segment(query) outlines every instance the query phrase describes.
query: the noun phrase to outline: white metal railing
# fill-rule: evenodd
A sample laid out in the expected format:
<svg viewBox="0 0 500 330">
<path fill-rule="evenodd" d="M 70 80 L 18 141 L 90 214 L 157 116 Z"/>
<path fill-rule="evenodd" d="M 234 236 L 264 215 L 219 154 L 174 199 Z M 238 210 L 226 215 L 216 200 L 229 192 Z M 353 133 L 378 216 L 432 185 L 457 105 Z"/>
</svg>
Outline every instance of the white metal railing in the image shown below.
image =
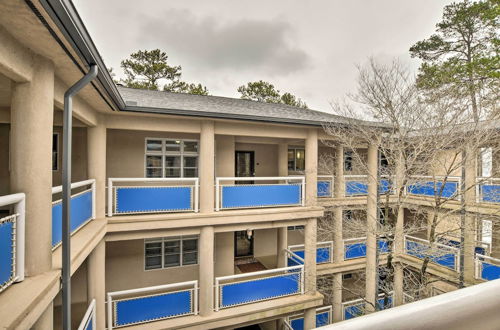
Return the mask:
<svg viewBox="0 0 500 330">
<path fill-rule="evenodd" d="M 87 179 L 89 180 L 85 180 L 77 182 L 71 184 L 71 190 L 87 186 L 90 186 L 90 190 L 92 191 L 92 218 L 95 219 L 96 210 L 96 192 L 95 194 L 96 188 L 96 183 L 95 179 Z M 52 195 L 63 192 L 62 191 L 62 185 L 58 186 L 52 187 Z M 56 200 L 58 201 L 53 201 L 53 205 L 59 202 L 61 202 L 61 200 Z M 80 194 L 84 192 L 87 192 L 88 190 L 81 192 L 77 194 Z M 70 196 L 74 198 L 75 195 Z"/>
<path fill-rule="evenodd" d="M 305 262 L 304 258 L 303 258 L 295 253 L 296 252 L 289 250 L 291 249 L 285 249 L 285 253 L 287 262 L 290 267 L 290 261 L 298 265 L 304 265 L 305 263 Z"/>
<path fill-rule="evenodd" d="M 474 329 L 478 330 L 497 329 L 500 322 L 500 301 L 497 296 L 500 291 L 500 279 L 468 287 L 392 308 L 353 319 L 346 322 L 336 323 L 320 328 L 324 330 L 364 330 L 387 329 L 389 324 L 391 329 L 405 330 L 422 329 Z"/>
<path fill-rule="evenodd" d="M 317 316 L 323 314 L 327 313 L 327 317 L 326 324 L 331 324 L 333 321 L 333 307 L 334 306 L 330 305 L 328 306 L 324 306 L 316 308 L 316 315 L 315 320 L 317 324 Z M 304 318 L 304 313 L 297 313 L 288 316 L 284 318 L 284 322 L 288 325 L 291 330 L 295 330 L 294 329 L 292 325 L 294 320 Z M 316 328 L 318 326 L 324 326 L 316 324 Z"/>
<path fill-rule="evenodd" d="M 215 200 L 216 205 L 214 210 L 229 209 L 256 208 L 305 205 L 305 176 L 289 176 L 287 177 L 216 177 L 215 188 L 216 193 Z M 224 191 L 226 188 L 239 189 L 253 189 L 246 194 L 244 201 L 240 195 L 229 202 L 226 202 L 230 199 L 224 196 Z M 292 186 L 298 186 L 297 196 L 294 192 L 288 194 L 288 197 L 278 191 L 268 191 L 271 187 L 275 189 L 283 189 Z M 247 182 L 264 181 L 276 181 L 285 183 L 265 184 L 234 184 L 239 181 Z M 228 181 L 233 182 L 229 184 L 222 184 Z M 256 193 L 256 189 L 260 189 L 260 193 Z"/>
<path fill-rule="evenodd" d="M 459 248 L 436 242 L 431 245 L 429 241 L 424 239 L 408 235 L 404 235 L 404 248 L 405 254 L 411 255 L 421 259 L 427 257 L 433 262 L 446 267 L 451 268 L 457 271 L 460 269 L 460 250 Z M 408 242 L 412 242 L 420 245 L 424 247 L 422 247 L 411 249 L 408 248 Z M 453 265 L 450 265 L 447 261 L 445 257 L 450 254 L 453 254 Z"/>
<path fill-rule="evenodd" d="M 500 259 L 495 258 L 479 254 L 475 254 L 475 277 L 478 279 L 489 280 L 500 279 Z M 484 274 L 483 271 L 491 266 L 489 274 Z"/>
<path fill-rule="evenodd" d="M 199 178 L 108 178 L 107 193 L 107 213 L 110 218 L 115 214 L 132 214 L 182 212 L 191 211 L 198 212 L 199 208 Z M 172 187 L 171 198 L 161 198 L 155 199 L 154 195 L 148 196 L 152 198 L 141 201 L 140 197 L 131 199 L 135 200 L 134 205 L 129 205 L 129 208 L 125 207 L 120 211 L 118 204 L 117 189 L 130 189 L 129 192 L 148 189 L 167 189 Z M 114 183 L 183 183 L 179 185 L 156 186 L 154 185 L 142 186 L 130 186 L 114 185 Z M 181 196 L 172 190 L 176 188 L 180 189 L 187 188 L 189 196 Z M 139 193 L 135 195 L 145 198 L 144 194 Z M 166 200 L 175 204 L 165 205 Z M 149 204 L 146 208 L 146 202 Z M 141 202 L 145 203 L 141 206 Z"/>
<path fill-rule="evenodd" d="M 248 273 L 218 277 L 215 278 L 215 310 L 218 311 L 221 309 L 256 302 L 281 298 L 287 296 L 299 294 L 304 294 L 305 286 L 304 269 L 304 265 L 299 265 L 288 267 L 280 268 Z M 251 292 L 252 297 L 248 298 Z"/>
<path fill-rule="evenodd" d="M 456 183 L 456 191 L 449 196 L 442 195 L 441 197 L 453 199 L 461 200 L 462 197 L 460 193 L 461 189 L 461 177 L 457 176 L 431 176 L 415 175 L 410 177 L 413 181 L 405 186 L 404 194 L 408 194 L 424 196 L 429 196 L 433 197 L 436 193 L 440 191 L 441 187 L 439 187 L 439 184 L 443 184 L 445 179 L 447 183 Z M 432 190 L 432 194 L 430 194 L 430 191 L 419 194 L 413 193 L 409 191 L 409 187 L 427 187 Z M 446 194 L 446 188 L 443 188 L 441 193 Z M 432 184 L 432 187 L 427 184 L 428 182 Z"/>
<path fill-rule="evenodd" d="M 112 292 L 107 292 L 107 329 L 110 330 L 114 328 L 135 324 L 139 324 L 181 316 L 198 314 L 198 280 L 183 282 L 135 289 Z M 189 301 L 182 301 L 177 297 L 173 297 L 170 302 L 163 302 L 166 304 L 173 304 L 169 307 L 175 308 L 175 313 L 170 312 L 168 306 L 164 306 L 161 308 L 149 308 L 147 304 L 157 304 L 162 303 L 154 298 L 181 294 L 188 293 L 189 297 Z M 126 304 L 130 302 L 133 304 L 127 308 L 123 308 L 129 313 L 123 315 L 119 314 L 118 307 L 119 304 Z M 184 304 L 188 304 L 187 309 L 179 311 L 178 306 Z M 143 311 L 144 315 L 139 314 Z M 141 301 L 143 306 L 140 305 Z"/>
<path fill-rule="evenodd" d="M 317 264 L 326 263 L 333 263 L 333 241 L 325 241 L 323 242 L 317 242 L 316 247 L 316 258 Z M 305 244 L 299 244 L 297 245 L 290 245 L 287 250 L 294 253 L 294 254 L 299 251 L 305 251 Z"/>
<path fill-rule="evenodd" d="M 9 260 L 4 260 L 6 264 L 1 263 L 0 266 L 10 268 L 10 273 L 3 283 L 0 283 L 0 293 L 14 282 L 19 282 L 24 280 L 25 236 L 25 209 L 26 197 L 24 193 L 17 193 L 3 196 L 0 196 L 0 207 L 11 206 L 13 207 L 12 214 L 0 219 L 0 225 L 7 225 L 8 223 L 12 223 L 11 234 L 12 240 L 10 245 L 11 250 L 10 254 L 12 258 Z"/>
<path fill-rule="evenodd" d="M 93 329 L 91 330 L 97 329 L 96 324 L 96 315 L 95 313 L 96 303 L 95 299 L 93 299 L 90 304 L 78 328 L 78 330 L 82 330 Z M 90 327 L 88 326 L 91 325 Z"/>
<path fill-rule="evenodd" d="M 333 197 L 335 184 L 334 183 L 334 176 L 332 175 L 318 175 L 317 178 L 318 189 L 317 194 L 318 197 L 323 198 Z M 328 191 L 324 192 L 325 191 L 320 191 L 320 185 L 323 181 L 328 183 L 328 188 L 327 186 Z"/>
<path fill-rule="evenodd" d="M 363 315 L 365 311 L 365 305 L 367 302 L 366 300 L 362 298 L 357 298 L 359 299 L 349 300 L 351 301 L 342 302 L 342 319 L 345 320 L 346 309 L 351 307 L 355 307 L 357 311 L 358 311 L 360 315 Z M 376 305 L 378 305 L 374 308 L 378 308 L 380 310 L 384 309 L 385 307 L 383 304 L 385 296 L 385 294 L 381 293 L 382 294 L 378 294 Z M 389 302 L 390 307 L 392 307 L 392 302 L 393 292 L 391 291 L 388 296 Z"/>
<path fill-rule="evenodd" d="M 496 203 L 500 203 L 500 178 L 490 177 L 476 177 L 476 202 Z"/>
</svg>

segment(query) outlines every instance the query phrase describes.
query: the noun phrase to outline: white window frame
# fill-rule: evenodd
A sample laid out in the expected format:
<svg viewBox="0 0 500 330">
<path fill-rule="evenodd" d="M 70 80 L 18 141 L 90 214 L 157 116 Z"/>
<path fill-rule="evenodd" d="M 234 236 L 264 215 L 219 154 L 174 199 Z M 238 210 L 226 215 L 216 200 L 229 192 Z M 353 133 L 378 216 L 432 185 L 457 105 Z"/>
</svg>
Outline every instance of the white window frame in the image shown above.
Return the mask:
<svg viewBox="0 0 500 330">
<path fill-rule="evenodd" d="M 199 140 L 195 139 L 164 138 L 146 137 L 144 144 L 144 177 L 147 178 L 147 156 L 161 156 L 161 177 L 166 179 L 165 166 L 165 158 L 168 156 L 180 156 L 179 178 L 184 178 L 184 157 L 197 157 L 197 167 L 186 167 L 186 169 L 196 169 L 196 176 L 194 177 L 199 177 L 199 149 L 200 145 Z M 162 142 L 161 151 L 148 151 L 147 146 L 149 140 L 157 140 Z M 166 141 L 170 141 L 168 140 L 173 140 L 181 142 L 179 151 L 166 151 Z M 184 142 L 197 142 L 197 152 L 188 152 L 184 151 Z"/>
<path fill-rule="evenodd" d="M 158 238 L 144 239 L 144 248 L 143 252 L 144 260 L 144 271 L 152 271 L 157 270 L 177 268 L 179 267 L 194 266 L 199 264 L 199 257 L 200 253 L 199 246 L 199 235 L 188 235 L 184 236 L 177 236 Z M 149 243 L 161 243 L 161 267 L 148 269 L 146 262 L 147 258 L 146 254 L 147 244 Z M 179 241 L 179 265 L 171 266 L 165 266 L 165 242 L 169 241 Z M 186 264 L 183 263 L 184 247 L 183 241 L 192 240 L 197 239 L 196 256 L 196 263 Z"/>
</svg>

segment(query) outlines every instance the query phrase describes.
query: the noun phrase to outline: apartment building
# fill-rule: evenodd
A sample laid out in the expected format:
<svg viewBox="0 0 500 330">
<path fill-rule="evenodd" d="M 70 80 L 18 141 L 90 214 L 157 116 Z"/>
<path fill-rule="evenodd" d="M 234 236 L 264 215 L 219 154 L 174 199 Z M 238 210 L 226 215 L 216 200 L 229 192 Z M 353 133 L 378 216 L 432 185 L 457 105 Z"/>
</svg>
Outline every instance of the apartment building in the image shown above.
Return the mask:
<svg viewBox="0 0 500 330">
<path fill-rule="evenodd" d="M 71 328 L 78 329 L 258 329 L 309 329 L 358 316 L 358 305 L 391 307 L 414 300 L 399 286 L 389 295 L 378 296 L 379 263 L 387 262 L 388 243 L 373 231 L 346 234 L 343 225 L 353 217 L 366 219 L 366 229 L 378 226 L 377 190 L 389 189 L 391 178 L 376 179 L 383 163 L 376 145 L 360 145 L 356 152 L 366 159 L 367 169 L 355 163 L 351 150 L 346 150 L 322 128 L 327 124 L 347 126 L 350 120 L 323 112 L 225 97 L 191 95 L 133 89 L 115 85 L 72 3 L 65 0 L 4 0 L 0 5 L 0 326 L 10 329 L 62 329 L 61 271 L 62 267 L 62 185 L 64 93 L 94 66 L 98 68 L 97 77 L 73 98 L 71 174 Z M 498 209 L 497 199 L 481 193 L 500 189 L 496 180 L 482 181 L 480 193 L 470 194 L 477 230 L 466 238 L 474 251 L 464 256 L 466 283 L 471 284 L 500 278 L 500 231 L 495 227 L 490 236 L 481 238 L 482 223 L 488 227 L 488 217 Z M 441 243 L 445 258 L 435 259 L 429 267 L 437 294 L 457 289 L 460 257 L 452 237 Z M 418 270 L 424 256 L 407 247 L 430 246 L 424 232 L 399 238 L 398 261 Z M 424 187 L 408 187 L 411 202 L 426 207 L 435 191 Z M 404 217 L 405 224 L 421 221 L 408 207 Z M 327 240 L 318 223 L 327 220 L 333 225 Z M 480 176 L 476 164 L 467 170 L 468 181 Z M 451 196 L 459 189 L 458 181 L 448 183 Z M 449 203 L 450 209 L 457 208 L 459 200 Z M 384 130 L 383 124 L 368 123 L 374 127 Z M 454 223 L 452 219 L 441 224 L 446 228 Z"/>
</svg>

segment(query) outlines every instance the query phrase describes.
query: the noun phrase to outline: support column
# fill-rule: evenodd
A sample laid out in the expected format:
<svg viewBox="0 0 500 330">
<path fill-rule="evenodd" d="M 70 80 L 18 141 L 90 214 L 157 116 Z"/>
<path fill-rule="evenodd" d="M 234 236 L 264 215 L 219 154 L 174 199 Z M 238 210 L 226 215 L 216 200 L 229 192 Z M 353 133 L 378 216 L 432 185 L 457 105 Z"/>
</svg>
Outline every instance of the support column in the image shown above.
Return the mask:
<svg viewBox="0 0 500 330">
<path fill-rule="evenodd" d="M 316 205 L 317 193 L 317 174 L 318 152 L 318 134 L 316 129 L 308 129 L 307 136 L 305 146 L 305 170 L 306 192 L 306 206 L 312 206 Z"/>
<path fill-rule="evenodd" d="M 316 309 L 314 308 L 310 308 L 304 311 L 304 329 L 306 330 L 315 329 L 316 327 Z"/>
<path fill-rule="evenodd" d="M 475 281 L 475 251 L 476 225 L 476 215 L 466 213 L 465 217 L 464 232 L 464 281 L 466 285 L 472 285 Z M 465 205 L 473 205 L 476 201 L 475 190 L 476 182 L 477 154 L 471 147 L 467 149 L 465 163 L 465 188 L 466 190 L 464 195 L 465 201 Z"/>
<path fill-rule="evenodd" d="M 279 143 L 278 148 L 278 175 L 281 176 L 288 176 L 288 144 L 286 143 Z"/>
<path fill-rule="evenodd" d="M 12 87 L 11 110 L 11 167 L 10 184 L 12 193 L 21 192 L 26 193 L 25 271 L 26 276 L 33 276 L 50 270 L 52 266 L 51 228 L 52 224 L 51 216 L 52 206 L 52 143 L 54 100 L 54 67 L 52 62 L 36 55 L 33 62 L 33 76 L 31 82 L 23 83 L 14 83 Z"/>
<path fill-rule="evenodd" d="M 393 305 L 398 306 L 404 304 L 404 277 L 403 266 L 401 262 L 401 257 L 404 253 L 404 233 L 405 209 L 399 196 L 399 192 L 403 191 L 403 181 L 405 176 L 403 164 L 404 160 L 402 153 L 399 153 L 398 162 L 396 165 L 396 178 L 395 176 L 396 192 L 399 200 L 397 203 L 398 207 L 394 238 L 394 253 L 392 254 L 397 260 L 392 260 L 394 271 L 394 298 Z"/>
<path fill-rule="evenodd" d="M 96 126 L 87 128 L 87 161 L 88 179 L 96 179 L 96 194 L 95 198 L 96 206 L 96 218 L 105 218 L 106 187 L 106 144 L 107 134 L 104 119 L 100 116 L 98 118 L 98 122 Z"/>
<path fill-rule="evenodd" d="M 98 330 L 105 330 L 105 324 L 106 312 L 105 303 L 106 299 L 105 282 L 105 241 L 101 240 L 88 257 L 87 266 L 87 299 L 88 305 L 94 298 L 96 302 L 96 326 Z"/>
<path fill-rule="evenodd" d="M 278 230 L 277 251 L 278 258 L 277 259 L 277 266 L 278 268 L 282 268 L 287 266 L 287 260 L 285 250 L 287 247 L 287 240 L 288 231 L 287 227 L 279 227 Z"/>
<path fill-rule="evenodd" d="M 45 311 L 41 314 L 37 321 L 35 322 L 31 328 L 31 330 L 48 330 L 53 329 L 54 325 L 53 316 L 53 302 L 50 302 L 48 306 Z"/>
<path fill-rule="evenodd" d="M 316 292 L 316 260 L 317 238 L 317 218 L 309 218 L 305 226 L 305 290 L 306 294 L 314 295 Z"/>
<path fill-rule="evenodd" d="M 377 229 L 377 211 L 378 161 L 378 149 L 376 145 L 370 144 L 368 148 L 368 174 L 367 172 L 368 182 L 367 211 L 367 229 L 366 252 L 366 287 L 365 298 L 368 303 L 366 303 L 366 311 L 370 312 L 375 310 L 374 307 L 376 303 L 378 275 L 377 270 L 377 237 L 376 233 Z"/>
<path fill-rule="evenodd" d="M 206 226 L 201 229 L 199 245 L 200 258 L 199 273 L 199 309 L 201 316 L 207 316 L 213 313 L 214 307 L 213 303 L 214 297 L 214 286 L 213 288 L 214 280 L 214 230 L 213 226 Z"/>
<path fill-rule="evenodd" d="M 214 211 L 214 189 L 215 159 L 215 130 L 213 121 L 203 121 L 201 125 L 200 142 L 199 172 L 200 182 L 200 212 L 205 213 L 209 213 Z"/>
<path fill-rule="evenodd" d="M 495 258 L 500 258 L 500 220 L 494 219 L 492 221 L 492 247 L 491 256 Z"/>
<path fill-rule="evenodd" d="M 333 227 L 334 231 L 333 236 L 334 245 L 333 250 L 334 263 L 339 263 L 344 261 L 343 223 L 343 207 L 339 206 L 333 208 Z M 334 196 L 340 199 L 345 198 L 344 162 L 344 149 L 341 145 L 336 148 L 335 169 Z M 333 275 L 333 321 L 336 322 L 342 321 L 342 273 L 337 273 Z"/>
</svg>

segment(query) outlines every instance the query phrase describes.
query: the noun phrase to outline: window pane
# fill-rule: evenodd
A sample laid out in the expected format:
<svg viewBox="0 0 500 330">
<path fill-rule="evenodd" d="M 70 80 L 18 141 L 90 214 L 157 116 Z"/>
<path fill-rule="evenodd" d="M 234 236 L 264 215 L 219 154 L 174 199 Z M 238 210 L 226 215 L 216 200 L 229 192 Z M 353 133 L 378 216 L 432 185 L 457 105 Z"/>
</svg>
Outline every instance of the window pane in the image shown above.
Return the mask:
<svg viewBox="0 0 500 330">
<path fill-rule="evenodd" d="M 183 240 L 183 252 L 190 252 L 195 251 L 197 250 L 198 240 L 196 239 L 191 239 L 187 240 Z"/>
<path fill-rule="evenodd" d="M 197 252 L 189 252 L 191 253 L 187 253 L 183 254 L 183 265 L 186 265 L 197 264 Z"/>
<path fill-rule="evenodd" d="M 156 256 L 158 257 L 147 257 L 145 263 L 146 264 L 145 267 L 147 269 L 154 269 L 161 268 L 161 256 Z"/>
<path fill-rule="evenodd" d="M 160 168 L 147 168 L 146 171 L 146 177 L 151 178 L 161 178 L 162 176 L 162 169 Z"/>
<path fill-rule="evenodd" d="M 146 145 L 147 151 L 154 151 L 161 152 L 162 150 L 162 141 L 160 140 L 147 140 L 147 144 Z"/>
<path fill-rule="evenodd" d="M 146 167 L 162 167 L 162 156 L 148 156 L 150 155 L 146 156 Z"/>
<path fill-rule="evenodd" d="M 180 162 L 180 156 L 166 156 L 165 159 L 165 167 L 180 167 L 181 163 Z"/>
<path fill-rule="evenodd" d="M 180 152 L 180 148 L 181 142 L 180 140 L 168 140 L 166 141 L 165 150 L 168 151 L 176 151 Z"/>
<path fill-rule="evenodd" d="M 198 142 L 196 141 L 184 141 L 184 152 L 198 152 Z"/>
<path fill-rule="evenodd" d="M 179 253 L 180 251 L 180 241 L 165 241 L 165 253 Z"/>
<path fill-rule="evenodd" d="M 303 149 L 299 149 L 297 150 L 296 151 L 296 170 L 304 170 L 305 168 L 305 152 Z"/>
<path fill-rule="evenodd" d="M 165 177 L 180 177 L 180 168 L 166 168 L 165 171 Z"/>
<path fill-rule="evenodd" d="M 196 157 L 184 156 L 184 167 L 197 167 L 197 158 L 199 157 Z"/>
<path fill-rule="evenodd" d="M 180 256 L 179 254 L 175 254 L 173 255 L 165 255 L 165 262 L 164 267 L 168 267 L 179 266 L 180 264 Z"/>
<path fill-rule="evenodd" d="M 197 174 L 197 170 L 196 168 L 192 169 L 185 168 L 184 171 L 184 177 L 195 177 L 199 176 Z"/>
<path fill-rule="evenodd" d="M 290 170 L 294 170 L 295 168 L 295 153 L 293 149 L 289 149 L 288 152 L 288 169 Z"/>
</svg>

